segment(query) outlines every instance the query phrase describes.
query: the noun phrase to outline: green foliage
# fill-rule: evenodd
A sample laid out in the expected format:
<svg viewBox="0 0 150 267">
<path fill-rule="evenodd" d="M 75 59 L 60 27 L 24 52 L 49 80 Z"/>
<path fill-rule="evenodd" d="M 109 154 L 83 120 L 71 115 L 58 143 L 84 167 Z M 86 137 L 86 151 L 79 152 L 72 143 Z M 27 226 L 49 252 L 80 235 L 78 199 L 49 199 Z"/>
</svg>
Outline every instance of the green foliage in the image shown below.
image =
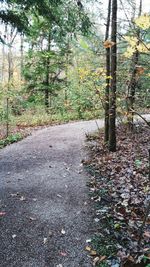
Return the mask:
<svg viewBox="0 0 150 267">
<path fill-rule="evenodd" d="M 63 84 L 63 79 L 59 78 L 59 75 L 62 70 L 63 72 L 64 66 L 64 60 L 62 55 L 57 52 L 51 51 L 29 51 L 28 56 L 26 59 L 26 63 L 23 71 L 26 82 L 27 82 L 25 86 L 27 89 L 27 91 L 31 92 L 33 96 L 33 94 L 37 94 L 39 90 L 45 92 L 48 86 L 48 90 L 52 96 L 53 95 L 62 88 Z M 49 78 L 50 80 L 49 85 L 47 85 L 46 80 L 47 71 L 46 68 L 47 60 L 49 60 L 50 61 L 49 66 Z"/>
<path fill-rule="evenodd" d="M 7 139 L 0 140 L 0 148 L 2 148 L 9 144 L 14 143 L 20 141 L 23 137 L 20 133 L 16 133 L 16 134 L 11 135 L 6 138 Z"/>
<path fill-rule="evenodd" d="M 27 1 L 19 0 L 4 0 L 5 8 L 1 9 L 0 14 L 0 19 L 3 23 L 10 24 L 18 29 L 19 32 L 23 32 L 30 35 L 32 29 L 31 14 L 35 14 L 37 18 L 42 18 L 47 21 L 48 25 L 55 25 L 55 30 L 61 37 L 65 36 L 67 31 L 73 33 L 80 31 L 84 34 L 88 34 L 91 23 L 87 15 L 84 11 L 79 9 L 76 2 L 65 1 L 59 0 L 45 0 L 41 1 L 37 0 L 25 0 Z M 3 41 L 2 37 L 0 40 Z"/>
</svg>

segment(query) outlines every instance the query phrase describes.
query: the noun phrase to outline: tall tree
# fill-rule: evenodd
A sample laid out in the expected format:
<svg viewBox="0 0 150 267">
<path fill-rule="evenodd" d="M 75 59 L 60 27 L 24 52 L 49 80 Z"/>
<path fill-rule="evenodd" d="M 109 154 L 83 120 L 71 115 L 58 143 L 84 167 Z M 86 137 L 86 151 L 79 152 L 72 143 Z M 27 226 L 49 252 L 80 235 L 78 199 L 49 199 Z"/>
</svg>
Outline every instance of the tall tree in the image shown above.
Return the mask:
<svg viewBox="0 0 150 267">
<path fill-rule="evenodd" d="M 109 98 L 110 80 L 110 47 L 109 44 L 107 48 L 106 46 L 106 80 L 105 97 L 105 130 L 104 139 L 105 143 L 107 143 L 109 139 Z M 107 21 L 106 28 L 105 41 L 106 43 L 109 37 L 110 22 L 111 10 L 111 0 L 109 0 L 108 3 L 108 10 Z"/>
<path fill-rule="evenodd" d="M 117 151 L 116 150 L 116 90 L 117 84 L 116 86 L 117 78 L 116 80 L 117 76 L 117 0 L 112 0 L 112 12 L 111 31 L 111 40 L 112 44 L 111 51 L 111 82 L 109 98 L 109 150 L 113 152 Z"/>
<path fill-rule="evenodd" d="M 50 76 L 49 78 L 50 74 L 50 58 L 48 55 L 46 62 L 46 79 L 45 84 L 46 82 L 45 95 L 45 105 L 47 109 L 48 112 L 49 104 L 49 90 Z M 51 49 L 51 30 L 49 30 L 48 37 L 47 48 L 47 52 L 50 53 Z"/>
<path fill-rule="evenodd" d="M 22 76 L 23 72 L 24 60 L 24 38 L 23 34 L 21 34 L 20 39 L 20 75 L 21 79 L 20 79 L 22 82 L 23 74 Z"/>
<path fill-rule="evenodd" d="M 133 131 L 133 119 L 134 111 L 133 113 L 134 107 L 135 97 L 136 89 L 138 85 L 138 78 L 137 80 L 138 72 L 138 66 L 140 54 L 137 47 L 140 43 L 140 36 L 141 32 L 140 28 L 134 30 L 136 30 L 136 36 L 137 40 L 135 52 L 133 53 L 131 67 L 131 78 L 128 87 L 127 97 L 127 101 L 128 119 L 128 126 L 129 130 Z M 139 8 L 139 12 L 138 16 L 140 17 L 142 12 L 142 0 L 140 0 Z"/>
</svg>

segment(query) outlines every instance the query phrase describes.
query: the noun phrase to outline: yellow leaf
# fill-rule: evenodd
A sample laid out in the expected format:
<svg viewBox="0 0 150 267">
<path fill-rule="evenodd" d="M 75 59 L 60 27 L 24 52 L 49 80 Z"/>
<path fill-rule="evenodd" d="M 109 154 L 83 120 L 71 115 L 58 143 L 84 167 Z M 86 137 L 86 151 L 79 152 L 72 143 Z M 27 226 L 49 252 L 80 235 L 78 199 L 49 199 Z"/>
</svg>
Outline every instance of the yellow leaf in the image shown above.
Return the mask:
<svg viewBox="0 0 150 267">
<path fill-rule="evenodd" d="M 86 246 L 85 250 L 90 252 L 91 251 L 91 247 L 87 246 Z"/>
<path fill-rule="evenodd" d="M 150 29 L 150 18 L 149 14 L 145 14 L 141 16 L 136 19 L 135 18 L 135 23 L 136 25 L 144 30 L 148 29 L 149 27 Z"/>
</svg>

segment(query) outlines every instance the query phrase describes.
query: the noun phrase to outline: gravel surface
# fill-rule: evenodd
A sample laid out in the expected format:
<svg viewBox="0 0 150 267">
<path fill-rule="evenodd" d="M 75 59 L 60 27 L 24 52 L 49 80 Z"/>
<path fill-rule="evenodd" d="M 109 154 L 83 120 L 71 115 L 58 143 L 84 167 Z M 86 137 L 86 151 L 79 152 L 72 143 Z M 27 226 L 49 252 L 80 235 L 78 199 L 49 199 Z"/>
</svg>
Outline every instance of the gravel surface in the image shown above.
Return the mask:
<svg viewBox="0 0 150 267">
<path fill-rule="evenodd" d="M 81 165 L 81 160 L 86 157 L 83 147 L 84 147 L 85 133 L 93 131 L 97 129 L 97 123 L 94 121 L 85 121 L 50 127 L 35 132 L 30 136 L 18 143 L 9 146 L 0 151 L 0 266 L 5 267 L 92 267 L 91 261 L 85 251 L 86 240 L 90 237 L 93 225 L 93 220 L 90 208 L 88 204 L 88 189 L 86 188 L 87 176 Z M 97 120 L 99 127 L 102 127 L 103 122 Z"/>
</svg>

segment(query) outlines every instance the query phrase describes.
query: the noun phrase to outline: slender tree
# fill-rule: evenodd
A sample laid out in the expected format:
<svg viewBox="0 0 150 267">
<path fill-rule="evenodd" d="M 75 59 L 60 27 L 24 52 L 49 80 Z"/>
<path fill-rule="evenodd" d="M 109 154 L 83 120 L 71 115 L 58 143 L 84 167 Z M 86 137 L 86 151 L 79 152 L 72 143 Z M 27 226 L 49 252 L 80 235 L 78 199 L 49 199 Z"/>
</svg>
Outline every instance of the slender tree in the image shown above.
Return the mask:
<svg viewBox="0 0 150 267">
<path fill-rule="evenodd" d="M 21 34 L 20 41 L 20 74 L 21 80 L 22 82 L 23 74 L 22 76 L 24 64 L 24 38 L 23 34 Z"/>
<path fill-rule="evenodd" d="M 107 143 L 109 139 L 109 97 L 110 81 L 110 47 L 106 47 L 106 80 L 105 97 L 105 132 L 104 139 L 105 143 Z M 109 0 L 108 5 L 108 9 L 107 22 L 106 26 L 105 43 L 108 40 L 109 36 L 110 23 L 111 9 L 111 0 Z"/>
<path fill-rule="evenodd" d="M 128 87 L 127 98 L 127 102 L 128 120 L 128 126 L 129 130 L 133 131 L 133 119 L 134 111 L 133 113 L 134 107 L 135 97 L 136 89 L 138 85 L 138 81 L 137 77 L 138 71 L 138 66 L 140 54 L 137 48 L 140 42 L 139 43 L 141 31 L 140 28 L 138 28 L 136 36 L 137 37 L 136 50 L 133 55 L 132 58 L 131 74 L 131 78 Z M 138 17 L 139 16 L 141 16 L 142 10 L 142 0 L 140 0 L 139 11 Z"/>
<path fill-rule="evenodd" d="M 48 112 L 49 104 L 49 91 L 50 79 L 49 74 L 50 76 L 50 58 L 48 55 L 46 62 L 46 79 L 45 84 L 46 82 L 45 95 L 45 105 Z M 49 53 L 51 49 L 51 31 L 49 31 L 48 36 L 47 52 Z"/>
<path fill-rule="evenodd" d="M 117 0 L 112 0 L 112 13 L 111 32 L 111 41 L 113 45 L 112 44 L 111 51 L 111 82 L 109 98 L 109 150 L 113 152 L 117 151 L 116 150 L 116 88 L 117 64 Z"/>
</svg>

